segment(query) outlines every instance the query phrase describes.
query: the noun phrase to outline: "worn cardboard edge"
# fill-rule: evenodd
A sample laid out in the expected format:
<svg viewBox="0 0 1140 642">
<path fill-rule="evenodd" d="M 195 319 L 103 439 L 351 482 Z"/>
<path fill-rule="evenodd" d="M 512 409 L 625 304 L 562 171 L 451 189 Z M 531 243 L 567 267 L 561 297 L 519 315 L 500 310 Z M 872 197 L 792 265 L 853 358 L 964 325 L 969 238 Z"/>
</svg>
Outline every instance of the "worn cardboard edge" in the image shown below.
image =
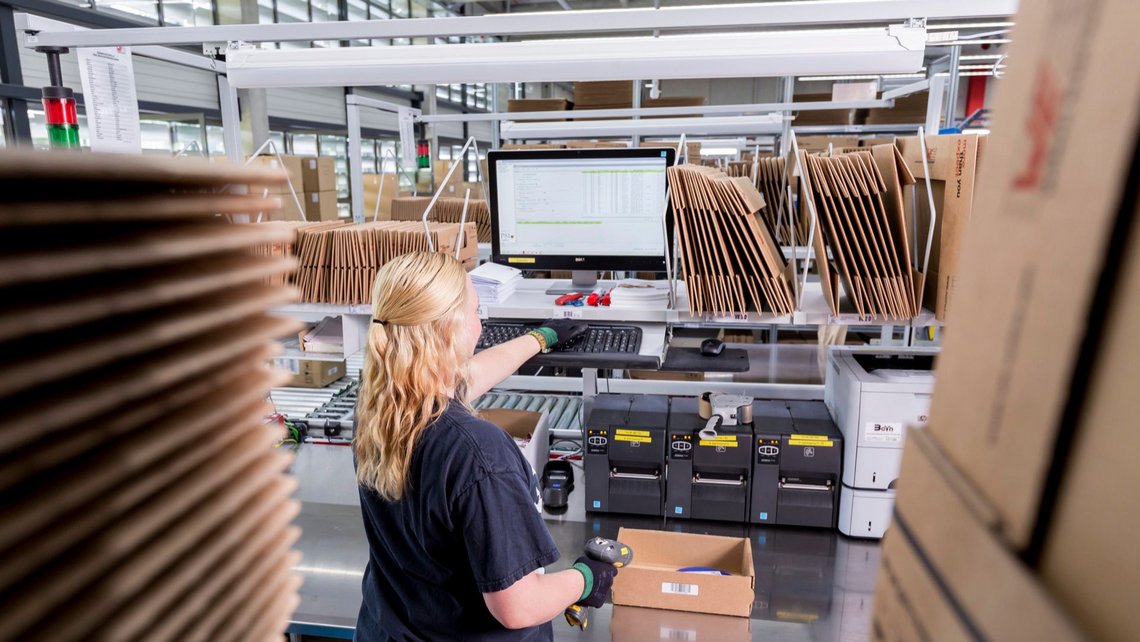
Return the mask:
<svg viewBox="0 0 1140 642">
<path fill-rule="evenodd" d="M 1104 260 L 1088 312 L 1085 332 L 1074 361 L 1068 398 L 1063 407 L 1055 439 L 1052 458 L 1041 489 L 1038 513 L 1022 558 L 1033 567 L 1040 563 L 1046 546 L 1055 508 L 1062 493 L 1064 481 L 1080 426 L 1085 404 L 1092 390 L 1098 359 L 1103 350 L 1110 350 L 1112 346 L 1102 346 L 1106 333 L 1110 331 L 1110 322 L 1114 304 L 1114 294 L 1127 267 L 1130 251 L 1137 250 L 1130 243 L 1140 200 L 1140 143 L 1134 147 L 1128 172 L 1104 253 Z"/>
</svg>

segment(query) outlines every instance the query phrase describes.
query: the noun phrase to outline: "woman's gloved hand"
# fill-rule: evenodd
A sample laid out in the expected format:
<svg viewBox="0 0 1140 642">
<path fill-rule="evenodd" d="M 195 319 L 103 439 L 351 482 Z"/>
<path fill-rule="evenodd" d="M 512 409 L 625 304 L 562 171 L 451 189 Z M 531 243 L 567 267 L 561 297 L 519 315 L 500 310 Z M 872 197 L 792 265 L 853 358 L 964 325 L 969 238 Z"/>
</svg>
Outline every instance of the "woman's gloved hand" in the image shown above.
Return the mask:
<svg viewBox="0 0 1140 642">
<path fill-rule="evenodd" d="M 577 559 L 572 568 L 581 572 L 585 579 L 585 586 L 583 594 L 576 604 L 597 608 L 603 606 L 610 591 L 618 569 L 612 565 L 582 556 Z"/>
<path fill-rule="evenodd" d="M 555 334 L 556 340 L 547 347 L 552 348 L 565 343 L 581 335 L 586 332 L 588 328 L 588 324 L 579 320 L 567 319 L 551 319 L 544 322 L 540 329 L 549 329 Z"/>
</svg>

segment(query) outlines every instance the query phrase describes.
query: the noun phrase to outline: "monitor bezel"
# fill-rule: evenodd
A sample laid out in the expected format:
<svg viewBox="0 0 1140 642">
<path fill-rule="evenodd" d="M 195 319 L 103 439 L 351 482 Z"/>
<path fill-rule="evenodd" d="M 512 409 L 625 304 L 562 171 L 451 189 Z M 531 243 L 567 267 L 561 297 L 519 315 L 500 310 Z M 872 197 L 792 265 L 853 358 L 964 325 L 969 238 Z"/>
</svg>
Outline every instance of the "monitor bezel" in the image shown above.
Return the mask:
<svg viewBox="0 0 1140 642">
<path fill-rule="evenodd" d="M 497 161 L 501 159 L 570 159 L 659 158 L 665 152 L 666 167 L 673 167 L 677 151 L 670 147 L 646 147 L 642 148 L 598 148 L 531 150 L 495 150 L 488 153 L 487 162 L 489 188 L 488 201 L 491 223 L 491 261 L 525 270 L 552 270 L 635 271 L 666 273 L 666 258 L 672 256 L 672 246 L 674 234 L 674 219 L 671 201 L 667 203 L 665 218 L 666 227 L 665 250 L 661 255 L 648 256 L 598 255 L 593 256 L 518 254 L 505 255 L 501 252 L 499 230 L 497 198 Z"/>
</svg>

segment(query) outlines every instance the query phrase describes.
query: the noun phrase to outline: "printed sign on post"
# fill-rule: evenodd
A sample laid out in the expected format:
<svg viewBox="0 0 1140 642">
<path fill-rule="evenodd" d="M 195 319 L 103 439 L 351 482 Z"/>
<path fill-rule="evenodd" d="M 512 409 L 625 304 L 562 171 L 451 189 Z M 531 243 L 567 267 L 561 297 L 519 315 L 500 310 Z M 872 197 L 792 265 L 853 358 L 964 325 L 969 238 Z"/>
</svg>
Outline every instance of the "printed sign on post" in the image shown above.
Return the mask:
<svg viewBox="0 0 1140 642">
<path fill-rule="evenodd" d="M 91 151 L 142 154 L 141 133 L 137 98 L 130 47 L 100 47 L 96 48 L 77 48 L 77 52 Z"/>
</svg>

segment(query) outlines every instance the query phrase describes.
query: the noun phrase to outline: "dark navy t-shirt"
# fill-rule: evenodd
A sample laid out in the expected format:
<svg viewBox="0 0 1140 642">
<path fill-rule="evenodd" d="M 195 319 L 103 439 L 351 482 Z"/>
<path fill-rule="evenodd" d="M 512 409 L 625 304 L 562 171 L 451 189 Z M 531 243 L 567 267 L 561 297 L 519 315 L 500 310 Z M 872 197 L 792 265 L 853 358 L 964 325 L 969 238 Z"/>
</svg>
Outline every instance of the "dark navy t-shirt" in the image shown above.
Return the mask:
<svg viewBox="0 0 1140 642">
<path fill-rule="evenodd" d="M 560 556 L 538 509 L 538 486 L 536 477 L 513 439 L 499 427 L 477 418 L 454 402 L 420 437 L 414 449 L 408 485 L 400 502 L 389 502 L 362 486 L 359 491 L 370 556 L 363 579 L 363 598 L 354 639 L 361 642 L 396 640 L 553 640 L 551 623 L 523 630 L 507 630 L 489 613 L 481 594 L 503 590 L 530 573 L 557 560 Z"/>
</svg>

